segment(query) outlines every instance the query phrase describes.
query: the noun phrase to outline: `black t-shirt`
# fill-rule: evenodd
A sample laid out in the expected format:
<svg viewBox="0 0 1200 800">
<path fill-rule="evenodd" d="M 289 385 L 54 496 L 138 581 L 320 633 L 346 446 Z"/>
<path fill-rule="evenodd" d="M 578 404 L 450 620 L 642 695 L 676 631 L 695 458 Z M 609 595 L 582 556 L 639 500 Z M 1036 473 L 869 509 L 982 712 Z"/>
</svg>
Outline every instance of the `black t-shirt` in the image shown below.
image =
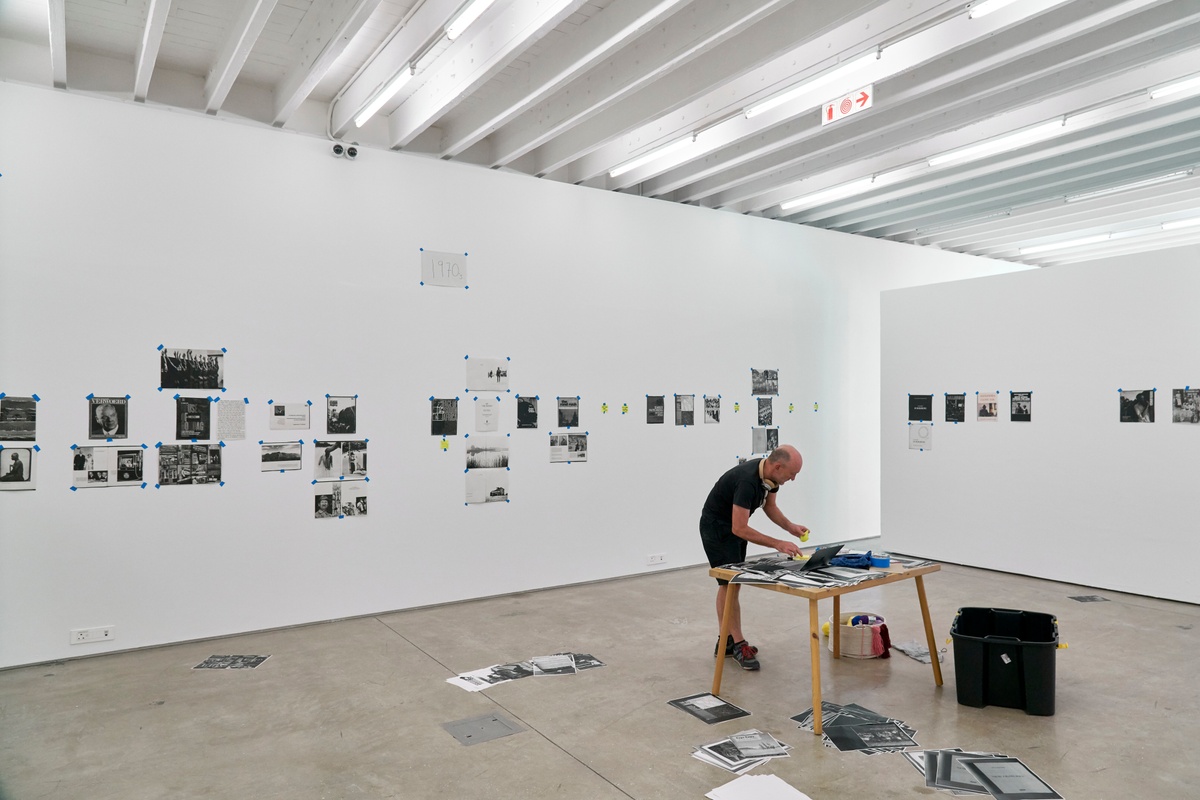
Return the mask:
<svg viewBox="0 0 1200 800">
<path fill-rule="evenodd" d="M 731 523 L 734 505 L 748 509 L 751 515 L 764 504 L 768 493 L 776 493 L 778 489 L 768 489 L 759 476 L 760 458 L 750 460 L 727 471 L 716 481 L 705 502 L 703 510 L 704 514 L 727 523 Z"/>
</svg>

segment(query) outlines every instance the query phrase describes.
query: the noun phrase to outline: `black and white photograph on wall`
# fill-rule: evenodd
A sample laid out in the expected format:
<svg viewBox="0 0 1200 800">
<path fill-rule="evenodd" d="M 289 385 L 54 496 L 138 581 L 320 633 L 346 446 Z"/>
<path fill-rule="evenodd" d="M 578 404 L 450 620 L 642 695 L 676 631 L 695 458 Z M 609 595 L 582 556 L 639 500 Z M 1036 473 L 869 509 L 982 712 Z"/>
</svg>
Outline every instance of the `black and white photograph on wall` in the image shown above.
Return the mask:
<svg viewBox="0 0 1200 800">
<path fill-rule="evenodd" d="M 579 426 L 579 397 L 558 397 L 558 427 L 565 427 L 570 428 Z"/>
<path fill-rule="evenodd" d="M 261 444 L 261 472 L 279 472 L 299 470 L 302 465 L 302 442 L 265 442 Z"/>
<path fill-rule="evenodd" d="M 997 393 L 993 392 L 979 392 L 977 395 L 977 420 L 982 421 L 995 421 L 998 417 L 998 400 Z"/>
<path fill-rule="evenodd" d="M 5 397 L 0 398 L 0 441 L 36 441 L 36 401 L 31 397 Z"/>
<path fill-rule="evenodd" d="M 471 391 L 506 391 L 509 387 L 509 363 L 507 359 L 485 358 L 467 358 L 466 363 L 466 390 Z"/>
<path fill-rule="evenodd" d="M 1011 392 L 1010 405 L 1010 421 L 1017 422 L 1027 422 L 1031 421 L 1031 392 L 1027 391 L 1016 391 Z"/>
<path fill-rule="evenodd" d="M 536 429 L 538 426 L 538 398 L 535 396 L 517 396 L 517 429 Z"/>
<path fill-rule="evenodd" d="M 223 365 L 224 353 L 220 350 L 206 350 L 164 347 L 160 352 L 160 386 L 164 389 L 214 389 L 219 390 L 224 388 L 224 378 Z"/>
<path fill-rule="evenodd" d="M 352 440 L 342 442 L 342 477 L 356 479 L 366 477 L 368 470 L 368 440 Z"/>
<path fill-rule="evenodd" d="M 215 484 L 220 482 L 222 461 L 220 446 L 201 444 L 184 444 L 180 445 L 162 445 L 159 449 L 158 484 L 162 486 Z M 97 450 L 103 448 L 91 448 Z"/>
<path fill-rule="evenodd" d="M 340 514 L 341 496 L 341 483 L 320 483 L 315 485 L 314 496 L 314 518 L 321 519 L 339 518 Z"/>
<path fill-rule="evenodd" d="M 550 463 L 587 462 L 588 450 L 587 433 L 571 433 L 569 434 L 553 434 L 550 438 Z"/>
<path fill-rule="evenodd" d="M 210 413 L 211 402 L 210 398 L 176 397 L 176 439 L 210 440 L 211 434 Z"/>
<path fill-rule="evenodd" d="M 319 481 L 330 480 L 337 480 L 343 477 L 343 465 L 346 452 L 343 448 L 348 443 L 340 441 L 327 441 L 315 440 L 314 445 L 316 455 L 314 470 L 314 478 Z"/>
<path fill-rule="evenodd" d="M 72 459 L 72 486 L 79 488 L 92 488 L 141 485 L 143 478 L 143 450 L 139 447 L 103 446 L 75 447 Z"/>
<path fill-rule="evenodd" d="M 89 397 L 89 439 L 96 440 L 123 439 L 127 438 L 127 422 L 128 400 L 123 397 Z"/>
<path fill-rule="evenodd" d="M 752 454 L 768 454 L 778 446 L 779 438 L 779 432 L 778 428 L 752 428 Z"/>
<path fill-rule="evenodd" d="M 509 441 L 507 437 L 499 436 L 473 435 L 466 438 L 466 466 L 467 470 L 483 469 L 507 468 L 509 464 Z"/>
<path fill-rule="evenodd" d="M 769 426 L 773 425 L 773 399 L 769 397 L 762 397 L 757 398 L 758 414 L 758 424 L 761 426 Z"/>
<path fill-rule="evenodd" d="M 32 490 L 36 489 L 35 468 L 35 460 L 36 452 L 33 448 L 17 447 L 0 447 L 0 491 L 9 491 Z"/>
<path fill-rule="evenodd" d="M 960 394 L 945 394 L 945 422 L 965 422 L 965 393 Z"/>
<path fill-rule="evenodd" d="M 751 395 L 776 395 L 779 393 L 778 386 L 778 369 L 756 369 L 752 368 L 752 386 Z"/>
<path fill-rule="evenodd" d="M 306 402 L 299 401 L 295 402 L 280 402 L 272 403 L 269 407 L 269 430 L 308 430 L 310 426 L 310 405 Z"/>
<path fill-rule="evenodd" d="M 704 422 L 707 424 L 716 424 L 720 422 L 720 396 L 704 396 Z"/>
<path fill-rule="evenodd" d="M 909 449 L 922 450 L 932 450 L 932 423 L 924 422 L 914 422 L 909 424 Z"/>
<path fill-rule="evenodd" d="M 1172 421 L 1176 423 L 1200 423 L 1200 389 L 1173 389 L 1172 406 Z"/>
<path fill-rule="evenodd" d="M 505 469 L 471 469 L 466 472 L 465 479 L 465 502 L 469 504 L 479 504 L 509 501 L 509 471 Z"/>
<path fill-rule="evenodd" d="M 431 398 L 431 434 L 435 436 L 452 436 L 457 435 L 458 403 L 457 398 Z"/>
<path fill-rule="evenodd" d="M 675 426 L 687 426 L 695 424 L 695 398 L 694 394 L 675 394 Z"/>
<path fill-rule="evenodd" d="M 933 395 L 919 395 L 909 394 L 909 398 L 908 421 L 932 421 L 932 405 Z"/>
<path fill-rule="evenodd" d="M 341 515 L 347 517 L 356 517 L 367 516 L 367 482 L 361 480 L 345 481 L 339 484 L 341 490 L 340 503 Z"/>
<path fill-rule="evenodd" d="M 1140 390 L 1120 390 L 1120 422 L 1141 423 L 1154 423 L 1154 400 L 1156 392 L 1152 389 Z"/>
<path fill-rule="evenodd" d="M 327 435 L 344 435 L 356 433 L 356 396 L 327 396 Z"/>
<path fill-rule="evenodd" d="M 647 405 L 647 424 L 664 424 L 665 420 L 665 396 L 659 396 L 647 395 L 646 399 Z"/>
</svg>

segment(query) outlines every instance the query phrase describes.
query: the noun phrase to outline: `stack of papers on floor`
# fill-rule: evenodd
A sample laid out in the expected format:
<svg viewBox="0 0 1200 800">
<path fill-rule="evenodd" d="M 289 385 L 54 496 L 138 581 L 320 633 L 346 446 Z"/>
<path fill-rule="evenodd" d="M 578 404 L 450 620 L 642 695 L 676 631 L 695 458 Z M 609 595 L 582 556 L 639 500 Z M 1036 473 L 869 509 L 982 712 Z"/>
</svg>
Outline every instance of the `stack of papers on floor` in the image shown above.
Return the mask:
<svg viewBox="0 0 1200 800">
<path fill-rule="evenodd" d="M 957 748 L 906 752 L 905 756 L 924 777 L 926 786 L 958 796 L 992 797 L 1001 800 L 1063 800 L 1061 796 L 1018 759 L 1003 754 L 966 751 Z"/>
<path fill-rule="evenodd" d="M 827 747 L 835 747 L 841 751 L 858 751 L 867 755 L 902 751 L 906 748 L 918 746 L 914 738 L 916 731 L 901 721 L 886 717 L 856 704 L 840 705 L 828 702 L 822 702 L 822 727 L 823 741 Z M 813 708 L 793 717 L 801 729 L 814 731 Z"/>
<path fill-rule="evenodd" d="M 495 665 L 464 673 L 448 679 L 446 682 L 472 692 L 480 691 L 494 685 L 532 676 L 575 674 L 582 670 L 605 666 L 605 664 L 589 654 L 571 653 L 560 653 L 552 655 L 534 657 L 524 661 Z"/>
<path fill-rule="evenodd" d="M 795 789 L 775 775 L 764 775 L 760 776 L 742 776 L 704 795 L 711 800 L 813 800 L 809 796 Z"/>
<path fill-rule="evenodd" d="M 742 774 L 773 758 L 788 757 L 790 746 L 779 742 L 771 734 L 755 729 L 751 729 L 734 734 L 727 738 L 695 748 L 693 752 L 693 757 L 735 773 Z"/>
</svg>

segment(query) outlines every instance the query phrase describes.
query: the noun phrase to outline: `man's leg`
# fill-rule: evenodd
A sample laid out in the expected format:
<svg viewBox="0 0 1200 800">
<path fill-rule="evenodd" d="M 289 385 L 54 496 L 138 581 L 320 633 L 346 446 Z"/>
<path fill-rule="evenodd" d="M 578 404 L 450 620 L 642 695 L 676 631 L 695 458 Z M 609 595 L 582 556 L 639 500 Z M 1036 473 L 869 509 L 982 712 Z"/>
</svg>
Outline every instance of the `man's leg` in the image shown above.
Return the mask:
<svg viewBox="0 0 1200 800">
<path fill-rule="evenodd" d="M 729 633 L 733 638 L 734 643 L 744 641 L 741 626 L 740 603 L 740 596 L 735 595 L 729 611 Z M 729 586 L 725 584 L 718 587 L 716 602 L 716 611 L 719 631 L 722 622 Z"/>
</svg>

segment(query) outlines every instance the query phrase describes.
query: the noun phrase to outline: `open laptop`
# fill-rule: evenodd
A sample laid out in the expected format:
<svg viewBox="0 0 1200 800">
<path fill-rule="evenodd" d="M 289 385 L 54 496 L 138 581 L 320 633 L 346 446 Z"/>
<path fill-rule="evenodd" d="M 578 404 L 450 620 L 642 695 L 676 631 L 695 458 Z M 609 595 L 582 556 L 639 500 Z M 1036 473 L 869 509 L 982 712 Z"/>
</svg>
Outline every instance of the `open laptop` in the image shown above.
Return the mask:
<svg viewBox="0 0 1200 800">
<path fill-rule="evenodd" d="M 805 561 L 795 561 L 785 566 L 788 571 L 801 574 L 821 569 L 830 566 L 832 560 L 842 548 L 842 543 L 818 548 Z"/>
</svg>

